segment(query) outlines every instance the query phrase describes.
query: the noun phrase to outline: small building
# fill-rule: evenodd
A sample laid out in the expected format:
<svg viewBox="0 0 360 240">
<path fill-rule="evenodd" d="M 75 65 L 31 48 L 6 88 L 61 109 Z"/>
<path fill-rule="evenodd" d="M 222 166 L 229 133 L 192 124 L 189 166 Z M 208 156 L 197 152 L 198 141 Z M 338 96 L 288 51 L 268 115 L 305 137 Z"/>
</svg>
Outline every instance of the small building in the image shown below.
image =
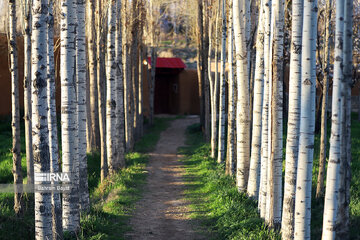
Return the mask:
<svg viewBox="0 0 360 240">
<path fill-rule="evenodd" d="M 184 115 L 188 114 L 192 115 L 199 114 L 200 110 L 199 95 L 197 73 L 196 69 L 186 69 L 186 66 L 180 58 L 157 58 L 155 83 L 154 104 L 154 114 L 165 114 Z M 148 116 L 149 110 L 149 86 L 151 67 L 151 58 L 149 57 L 145 63 L 147 67 L 148 71 L 144 71 L 147 75 L 144 79 L 143 87 L 144 91 L 144 114 Z"/>
</svg>

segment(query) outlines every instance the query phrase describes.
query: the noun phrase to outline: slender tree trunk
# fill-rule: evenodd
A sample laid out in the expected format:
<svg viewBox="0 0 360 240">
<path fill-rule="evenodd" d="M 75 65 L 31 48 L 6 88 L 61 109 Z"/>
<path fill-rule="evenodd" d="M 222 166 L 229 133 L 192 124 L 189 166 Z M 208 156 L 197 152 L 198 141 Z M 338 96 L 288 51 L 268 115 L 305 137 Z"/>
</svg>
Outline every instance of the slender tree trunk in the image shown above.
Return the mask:
<svg viewBox="0 0 360 240">
<path fill-rule="evenodd" d="M 245 39 L 245 28 L 241 18 L 241 13 L 244 9 L 239 6 L 239 1 L 234 0 L 233 3 L 234 30 L 236 54 L 236 58 L 237 62 L 236 66 L 237 72 L 237 89 L 238 93 L 237 102 L 237 178 L 237 186 L 239 191 L 246 191 L 248 179 L 250 160 L 250 122 L 249 99 L 249 87 L 247 67 L 248 64 L 246 56 L 247 57 Z"/>
<path fill-rule="evenodd" d="M 226 81 L 225 77 L 226 65 L 226 29 L 225 0 L 222 0 L 222 35 L 221 62 L 221 70 L 220 85 L 219 108 L 219 128 L 218 151 L 218 160 L 217 158 L 218 163 L 222 163 L 225 161 L 226 155 L 225 145 L 226 143 L 226 102 Z"/>
<path fill-rule="evenodd" d="M 50 173 L 60 173 L 60 163 L 58 143 L 57 123 L 56 106 L 55 70 L 54 51 L 54 31 L 53 0 L 49 0 L 48 16 L 47 51 L 47 72 L 48 76 L 47 91 L 48 119 L 49 140 L 50 160 Z M 57 192 L 53 192 L 51 196 L 52 212 L 52 229 L 53 239 L 63 239 L 62 214 L 61 195 Z"/>
<path fill-rule="evenodd" d="M 12 144 L 13 166 L 13 170 L 14 184 L 18 184 L 21 185 L 23 181 L 21 162 L 20 121 L 20 114 L 19 107 L 20 109 L 19 90 L 18 65 L 18 54 L 16 38 L 16 28 L 17 24 L 16 9 L 16 5 L 15 1 L 9 0 L 9 42 L 10 62 L 11 86 L 12 118 Z M 21 191 L 15 187 L 14 202 L 14 210 L 17 215 L 22 215 L 23 211 L 23 199 Z"/>
<path fill-rule="evenodd" d="M 78 135 L 76 126 L 78 125 L 77 112 L 76 89 L 75 90 L 76 82 L 76 37 L 75 33 L 76 9 L 76 5 L 75 0 L 61 0 L 61 13 L 64 17 L 61 20 L 61 33 L 60 31 L 61 45 L 60 51 L 61 57 L 60 69 L 61 89 L 61 105 L 62 109 L 61 114 L 62 140 L 62 160 L 63 166 L 62 170 L 65 172 L 70 173 L 72 179 L 72 184 L 68 193 L 63 193 L 63 226 L 64 230 L 74 233 L 78 231 L 79 227 L 79 190 L 78 185 L 79 181 L 78 176 L 78 158 L 77 145 L 78 145 L 76 137 Z"/>
<path fill-rule="evenodd" d="M 100 38 L 100 35 L 96 36 L 95 21 L 95 17 L 96 13 L 101 15 L 101 12 L 95 12 L 95 0 L 87 0 L 88 9 L 88 24 L 87 45 L 88 51 L 89 71 L 90 105 L 90 114 L 91 130 L 89 133 L 91 141 L 87 146 L 88 150 L 92 151 L 100 148 L 99 114 L 98 103 L 98 99 L 97 78 L 98 74 L 97 72 L 98 68 L 97 63 L 97 54 L 96 49 L 97 37 Z"/>
<path fill-rule="evenodd" d="M 204 137 L 206 142 L 210 142 L 211 136 L 211 115 L 210 110 L 211 106 L 210 97 L 210 89 L 208 77 L 209 76 L 208 69 L 208 60 L 207 62 L 209 51 L 209 35 L 208 37 L 209 32 L 205 30 L 209 28 L 209 20 L 210 22 L 209 13 L 209 2 L 205 0 L 203 0 L 203 4 L 205 7 L 203 8 L 204 22 L 204 32 L 202 58 L 202 66 L 204 77 L 204 106 L 205 116 Z"/>
<path fill-rule="evenodd" d="M 132 0 L 132 21 L 131 38 L 132 38 L 130 50 L 131 54 L 131 71 L 132 79 L 131 77 L 132 85 L 132 92 L 133 98 L 132 96 L 133 116 L 133 141 L 132 146 L 139 137 L 138 130 L 138 121 L 139 117 L 138 106 L 138 101 L 139 95 L 138 97 L 139 74 L 138 54 L 139 40 L 139 33 L 140 29 L 139 20 L 139 0 Z"/>
<path fill-rule="evenodd" d="M 47 56 L 47 28 L 48 0 L 42 0 L 40 1 L 34 1 L 32 8 L 33 19 L 37 24 L 32 26 L 32 47 L 31 51 L 32 57 L 32 97 L 32 127 L 34 166 L 34 173 L 50 173 L 50 163 L 48 131 L 48 115 L 47 90 L 46 92 L 47 84 Z M 35 192 L 35 239 L 52 239 L 52 217 L 51 194 L 50 192 Z M 44 184 L 44 181 L 35 181 L 35 184 Z"/>
<path fill-rule="evenodd" d="M 117 0 L 116 4 L 117 10 L 116 29 L 115 46 L 117 67 L 116 70 L 116 79 L 115 83 L 116 89 L 116 98 L 117 102 L 116 107 L 116 127 L 115 131 L 118 133 L 117 138 L 117 148 L 118 158 L 117 162 L 119 163 L 119 167 L 125 167 L 125 130 L 124 107 L 124 85 L 123 68 L 123 64 L 122 60 L 123 56 L 122 49 L 122 9 L 121 11 L 122 4 L 122 0 Z"/>
<path fill-rule="evenodd" d="M 105 94 L 104 90 L 105 84 L 105 79 L 103 74 L 104 72 L 104 56 L 102 47 L 104 44 L 105 39 L 104 38 L 104 33 L 102 29 L 102 25 L 103 25 L 101 20 L 102 16 L 102 7 L 101 0 L 97 0 L 96 10 L 97 16 L 97 22 L 96 26 L 97 38 L 97 87 L 98 111 L 99 121 L 100 143 L 101 167 L 101 182 L 107 177 L 108 173 L 108 168 L 106 156 L 106 127 L 105 104 Z"/>
<path fill-rule="evenodd" d="M 263 11 L 264 17 L 264 91 L 262 111 L 262 122 L 261 145 L 261 169 L 259 197 L 259 201 L 260 217 L 265 218 L 267 214 L 266 201 L 267 197 L 268 173 L 268 160 L 269 156 L 268 145 L 269 126 L 268 122 L 269 110 L 269 72 L 270 64 L 269 62 L 270 58 L 269 54 L 270 46 L 270 30 L 271 8 L 271 0 L 264 0 L 264 13 Z"/>
<path fill-rule="evenodd" d="M 339 175 L 341 160 L 341 137 L 342 133 L 341 124 L 342 115 L 341 107 L 342 109 L 341 100 L 344 94 L 343 89 L 344 76 L 343 73 L 343 60 L 344 50 L 343 46 L 344 40 L 344 9 L 345 1 L 336 1 L 336 26 L 335 35 L 334 74 L 333 83 L 332 106 L 332 123 L 331 128 L 330 149 L 328 166 L 327 171 L 327 180 L 325 196 L 322 239 L 335 239 L 336 227 L 336 220 L 338 212 L 338 208 L 340 173 Z"/>
<path fill-rule="evenodd" d="M 303 37 L 301 54 L 302 53 L 301 63 L 302 67 L 301 86 L 301 104 L 299 144 L 299 149 L 297 174 L 295 208 L 294 235 L 296 239 L 310 239 L 311 200 L 312 175 L 314 144 L 315 118 L 316 83 L 316 47 L 317 25 L 317 0 L 304 0 L 303 25 Z"/>
<path fill-rule="evenodd" d="M 210 90 L 211 112 L 211 141 L 210 139 L 211 145 L 211 158 L 215 158 L 216 139 L 217 137 L 217 130 L 216 126 L 217 126 L 216 122 L 217 114 L 216 101 L 215 88 L 215 84 L 214 79 L 212 76 L 212 72 L 211 68 L 212 62 L 211 64 L 212 42 L 212 22 L 210 19 L 209 30 L 209 43 L 208 64 L 208 74 Z"/>
<path fill-rule="evenodd" d="M 236 97 L 237 93 L 236 88 L 236 82 L 234 74 L 235 66 L 236 62 L 234 60 L 234 45 L 233 36 L 234 38 L 233 29 L 233 11 L 229 11 L 229 24 L 228 33 L 229 37 L 228 58 L 229 71 L 228 76 L 229 76 L 228 91 L 228 135 L 227 148 L 226 173 L 231 176 L 235 174 L 236 170 Z M 232 5 L 232 0 L 229 0 L 229 9 L 232 9 L 233 3 Z"/>
<path fill-rule="evenodd" d="M 283 66 L 284 60 L 283 56 L 284 48 L 284 0 L 276 0 L 272 2 L 273 24 L 272 50 L 271 83 L 269 94 L 271 99 L 271 112 L 269 115 L 271 126 L 271 144 L 269 156 L 269 164 L 268 168 L 270 169 L 268 182 L 270 185 L 269 191 L 270 199 L 269 218 L 268 220 L 270 229 L 271 228 L 279 229 L 281 224 L 282 192 L 282 183 L 283 137 L 283 121 L 282 117 L 283 103 Z"/>
<path fill-rule="evenodd" d="M 31 101 L 31 38 L 32 16 L 31 8 L 32 6 L 32 0 L 26 0 L 24 8 L 25 12 L 24 21 L 25 26 L 24 43 L 24 109 L 25 131 L 26 158 L 27 168 L 27 184 L 34 184 L 34 173 L 32 143 L 32 127 L 31 114 L 32 116 Z"/>
<path fill-rule="evenodd" d="M 214 88 L 213 92 L 214 96 L 213 98 L 214 100 L 214 104 L 215 124 L 215 132 L 214 148 L 214 152 L 211 157 L 215 158 L 216 156 L 216 145 L 218 144 L 217 139 L 218 141 L 218 136 L 219 111 L 219 72 L 218 67 L 219 41 L 220 43 L 219 36 L 219 22 L 220 16 L 221 0 L 218 0 L 218 6 L 217 10 L 215 10 L 216 14 L 215 25 L 215 38 L 214 61 L 215 65 L 214 80 Z"/>
<path fill-rule="evenodd" d="M 284 195 L 283 206 L 282 226 L 281 230 L 283 239 L 293 239 L 294 237 L 295 198 L 296 188 L 296 180 L 299 145 L 300 118 L 301 88 L 301 61 L 302 37 L 303 15 L 303 10 L 304 0 L 294 0 L 292 3 L 293 14 L 292 15 L 292 33 L 291 46 L 289 86 L 289 112 L 288 117 L 287 140 L 286 146 L 285 167 Z"/>
<path fill-rule="evenodd" d="M 353 12 L 353 1 L 346 0 L 344 4 L 344 13 L 343 58 L 343 74 L 344 80 L 342 93 L 341 120 L 341 153 L 339 193 L 338 204 L 339 204 L 337 216 L 336 233 L 336 239 L 349 239 L 349 215 L 350 193 L 351 169 L 350 165 L 351 163 L 351 97 L 352 71 L 352 34 L 353 28 L 352 24 Z"/>
<path fill-rule="evenodd" d="M 87 85 L 86 76 L 87 69 L 86 60 L 86 49 L 85 26 L 85 0 L 77 0 L 77 50 L 77 59 L 76 63 L 77 71 L 77 90 L 78 112 L 79 144 L 78 142 L 79 166 L 79 206 L 81 211 L 85 211 L 89 210 L 90 206 L 89 193 L 88 188 L 87 165 L 87 157 L 86 153 L 87 149 L 86 132 L 86 120 L 87 116 L 86 101 L 86 83 Z"/>
<path fill-rule="evenodd" d="M 106 98 L 106 135 L 107 157 L 108 165 L 110 174 L 114 174 L 120 168 L 120 164 L 118 161 L 118 153 L 116 147 L 117 136 L 116 132 L 116 110 L 117 106 L 116 89 L 116 59 L 115 44 L 116 22 L 116 9 L 115 0 L 108 0 L 108 18 L 107 49 L 106 76 L 107 83 L 106 86 L 107 91 Z"/>
<path fill-rule="evenodd" d="M 134 118 L 133 114 L 134 114 L 134 105 L 133 97 L 134 91 L 132 81 L 132 75 L 131 56 L 130 58 L 131 50 L 131 40 L 132 42 L 130 28 L 124 28 L 124 54 L 123 52 L 125 62 L 124 67 L 124 83 L 125 115 L 126 137 L 126 151 L 131 151 L 133 147 L 133 128 L 134 124 L 133 122 Z M 125 16 L 126 25 L 124 26 L 128 26 L 131 24 L 130 13 Z M 130 11 L 131 7 L 126 4 L 125 6 L 126 12 Z"/>
<path fill-rule="evenodd" d="M 325 167 L 327 151 L 326 147 L 327 145 L 327 119 L 328 99 L 329 81 L 330 69 L 329 71 L 330 63 L 330 50 L 329 48 L 330 42 L 331 24 L 332 0 L 326 0 L 326 10 L 325 31 L 325 35 L 324 58 L 324 73 L 322 95 L 321 125 L 320 149 L 319 166 L 319 171 L 317 180 L 316 197 L 318 199 L 324 196 L 324 183 Z"/>
<path fill-rule="evenodd" d="M 263 11 L 263 7 L 261 4 L 260 9 L 260 13 L 258 25 L 256 45 L 256 63 L 255 72 L 254 95 L 254 101 L 252 135 L 252 143 L 251 152 L 250 167 L 248 187 L 247 192 L 249 196 L 255 198 L 253 199 L 258 199 L 259 194 L 261 162 L 261 148 L 262 114 L 263 91 L 264 69 L 264 36 Z"/>
<path fill-rule="evenodd" d="M 139 114 L 139 118 L 138 122 L 139 122 L 138 128 L 139 138 L 142 138 L 144 133 L 144 125 L 143 104 L 143 93 L 144 75 L 143 60 L 145 60 L 147 56 L 145 55 L 145 51 L 144 46 L 141 42 L 139 53 L 139 59 L 138 64 L 139 62 L 139 81 L 138 92 L 139 90 L 138 97 L 139 95 L 138 104 Z"/>
<path fill-rule="evenodd" d="M 205 105 L 204 88 L 205 90 L 204 81 L 204 69 L 202 69 L 202 67 L 204 59 L 202 59 L 203 51 L 204 36 L 203 21 L 204 23 L 203 8 L 203 0 L 198 0 L 197 24 L 198 28 L 197 37 L 197 65 L 198 81 L 199 89 L 200 111 L 200 123 L 204 132 L 205 120 Z"/>
</svg>

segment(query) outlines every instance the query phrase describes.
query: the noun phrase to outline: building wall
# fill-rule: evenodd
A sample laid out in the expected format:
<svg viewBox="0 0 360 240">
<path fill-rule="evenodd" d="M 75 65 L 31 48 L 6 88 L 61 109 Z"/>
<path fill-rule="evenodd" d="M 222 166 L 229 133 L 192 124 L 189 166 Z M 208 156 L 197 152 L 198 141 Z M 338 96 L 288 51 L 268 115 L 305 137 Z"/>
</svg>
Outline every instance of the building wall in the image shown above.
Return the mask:
<svg viewBox="0 0 360 240">
<path fill-rule="evenodd" d="M 0 116 L 9 115 L 11 114 L 11 84 L 9 67 L 8 50 L 8 43 L 7 38 L 5 34 L 0 34 Z M 22 36 L 17 38 L 18 56 L 18 66 L 19 86 L 20 108 L 23 109 L 24 104 L 23 96 L 24 91 L 23 87 L 24 73 L 24 51 L 23 40 Z M 57 70 L 56 73 L 56 100 L 57 110 L 60 111 L 61 98 L 60 93 L 59 66 L 59 62 L 60 58 L 59 53 L 59 48 L 55 52 L 55 62 Z"/>
<path fill-rule="evenodd" d="M 167 90 L 169 93 L 169 107 L 170 111 L 169 114 L 184 115 L 196 115 L 200 114 L 200 108 L 199 95 L 198 84 L 197 71 L 194 69 L 185 69 L 176 75 L 164 75 L 160 77 L 162 82 L 168 77 L 169 84 Z M 143 98 L 144 114 L 147 118 L 149 115 L 149 92 L 150 70 L 149 66 L 144 66 L 143 70 L 144 74 L 143 79 L 144 79 L 143 86 Z"/>
</svg>

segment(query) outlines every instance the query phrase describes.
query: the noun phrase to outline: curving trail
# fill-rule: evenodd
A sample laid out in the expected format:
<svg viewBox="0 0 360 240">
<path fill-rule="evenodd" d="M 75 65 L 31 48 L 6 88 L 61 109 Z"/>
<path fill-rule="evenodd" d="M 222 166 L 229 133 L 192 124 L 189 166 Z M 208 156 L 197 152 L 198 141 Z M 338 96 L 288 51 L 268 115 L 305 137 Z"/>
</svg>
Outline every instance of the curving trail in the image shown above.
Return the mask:
<svg viewBox="0 0 360 240">
<path fill-rule="evenodd" d="M 185 172 L 183 164 L 178 159 L 182 157 L 177 154 L 177 148 L 185 145 L 185 131 L 188 126 L 200 121 L 198 117 L 186 117 L 188 118 L 174 120 L 169 128 L 162 133 L 159 141 L 154 152 L 150 153 L 149 163 L 147 168 L 148 172 L 147 183 L 145 186 L 143 198 L 137 203 L 135 212 L 130 222 L 133 231 L 125 235 L 125 239 L 144 240 L 148 239 L 167 240 L 171 240 L 184 239 L 188 240 L 197 239 L 205 239 L 205 237 L 196 232 L 193 224 L 197 224 L 189 218 L 190 211 L 188 206 L 189 204 L 184 198 L 185 182 L 182 177 Z"/>
</svg>

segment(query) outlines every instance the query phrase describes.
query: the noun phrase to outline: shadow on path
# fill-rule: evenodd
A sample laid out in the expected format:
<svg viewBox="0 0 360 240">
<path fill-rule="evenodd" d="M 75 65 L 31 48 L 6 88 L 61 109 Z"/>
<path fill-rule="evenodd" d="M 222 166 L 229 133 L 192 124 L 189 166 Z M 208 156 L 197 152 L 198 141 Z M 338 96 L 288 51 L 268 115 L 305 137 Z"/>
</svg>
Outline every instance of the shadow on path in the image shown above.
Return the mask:
<svg viewBox="0 0 360 240">
<path fill-rule="evenodd" d="M 186 189 L 186 184 L 183 178 L 185 171 L 183 164 L 179 160 L 182 156 L 177 154 L 178 148 L 185 145 L 185 132 L 187 127 L 195 123 L 199 122 L 199 118 L 191 117 L 183 119 L 178 119 L 173 121 L 168 129 L 162 133 L 155 150 L 150 155 L 149 163 L 147 168 L 148 172 L 147 182 L 142 200 L 137 203 L 135 212 L 130 222 L 133 231 L 125 235 L 125 239 L 146 239 L 169 240 L 184 239 L 188 240 L 195 239 L 205 239 L 205 237 L 196 232 L 194 227 L 194 223 L 190 218 L 191 211 L 185 198 L 184 190 Z"/>
</svg>

